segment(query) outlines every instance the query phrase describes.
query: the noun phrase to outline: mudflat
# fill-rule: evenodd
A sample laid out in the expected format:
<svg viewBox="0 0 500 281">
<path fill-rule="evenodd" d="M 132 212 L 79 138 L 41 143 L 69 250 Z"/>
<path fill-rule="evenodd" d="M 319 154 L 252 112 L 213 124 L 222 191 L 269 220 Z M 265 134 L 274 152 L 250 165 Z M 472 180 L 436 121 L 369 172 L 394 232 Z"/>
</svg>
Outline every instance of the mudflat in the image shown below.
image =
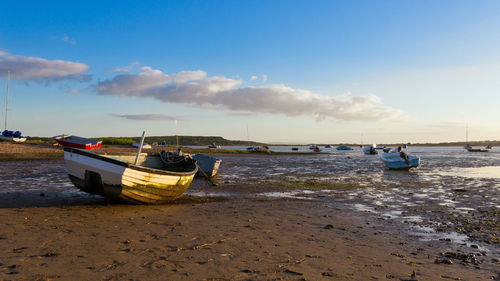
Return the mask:
<svg viewBox="0 0 500 281">
<path fill-rule="evenodd" d="M 26 202 L 32 200 L 34 206 L 39 199 L 20 196 L 24 208 L 0 208 L 0 279 L 5 280 L 321 280 L 387 280 L 481 280 L 498 278 L 492 268 L 477 268 L 472 265 L 435 263 L 438 249 L 422 242 L 412 240 L 396 230 L 381 226 L 378 222 L 354 217 L 331 205 L 293 200 L 245 200 L 231 199 L 202 202 L 186 197 L 172 204 L 149 206 L 109 205 L 97 199 L 63 202 L 54 199 L 55 206 L 27 207 Z"/>
</svg>

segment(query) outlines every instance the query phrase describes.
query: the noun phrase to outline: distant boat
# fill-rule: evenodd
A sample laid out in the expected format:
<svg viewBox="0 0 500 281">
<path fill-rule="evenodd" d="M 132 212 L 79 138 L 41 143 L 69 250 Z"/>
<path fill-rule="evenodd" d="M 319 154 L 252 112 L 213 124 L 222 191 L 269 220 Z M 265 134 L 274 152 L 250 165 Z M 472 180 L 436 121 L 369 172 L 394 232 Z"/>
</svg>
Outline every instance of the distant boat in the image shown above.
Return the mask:
<svg viewBox="0 0 500 281">
<path fill-rule="evenodd" d="M 376 144 L 374 144 L 363 148 L 363 150 L 364 154 L 369 155 L 373 155 L 378 154 L 378 151 L 376 149 Z"/>
<path fill-rule="evenodd" d="M 473 148 L 471 147 L 466 149 L 470 152 L 489 152 L 491 150 L 491 146 L 487 146 L 484 148 Z"/>
<path fill-rule="evenodd" d="M 336 146 L 336 150 L 343 151 L 349 151 L 354 149 L 352 148 L 347 146 L 341 145 L 337 147 Z"/>
<path fill-rule="evenodd" d="M 321 149 L 317 146 L 312 150 L 315 152 L 321 152 Z"/>
<path fill-rule="evenodd" d="M 75 136 L 69 135 L 60 135 L 52 137 L 59 143 L 59 144 L 65 147 L 70 147 L 87 150 L 90 150 L 101 147 L 102 141 L 93 139 Z"/>
<path fill-rule="evenodd" d="M 199 168 L 197 174 L 197 175 L 201 176 L 210 177 L 214 177 L 217 173 L 222 160 L 208 155 L 198 153 L 198 154 L 193 155 L 192 157 L 197 163 Z"/>
<path fill-rule="evenodd" d="M 7 130 L 4 130 L 0 136 L 0 140 L 4 140 L 16 142 L 25 142 L 27 138 L 23 137 L 22 138 L 22 133 L 19 131 L 15 131 L 15 132 Z"/>
<path fill-rule="evenodd" d="M 300 149 L 296 147 L 292 147 L 291 150 L 293 151 L 297 151 Z"/>
<path fill-rule="evenodd" d="M 269 146 L 265 145 L 261 146 L 265 149 L 269 150 Z"/>
<path fill-rule="evenodd" d="M 160 154 L 150 155 L 143 153 L 136 155 L 108 155 L 104 156 L 88 151 L 65 147 L 64 152 L 65 165 L 70 179 L 76 187 L 83 191 L 93 194 L 101 195 L 111 200 L 139 204 L 156 204 L 163 203 L 177 199 L 188 189 L 198 169 L 194 160 L 189 158 L 181 164 L 169 168 L 162 162 Z M 136 158 L 138 164 L 132 164 Z"/>
<path fill-rule="evenodd" d="M 216 143 L 211 143 L 208 147 L 208 148 L 215 149 L 220 149 L 221 147 L 221 146 L 214 144 Z"/>
<path fill-rule="evenodd" d="M 5 113 L 5 126 L 4 130 L 0 136 L 0 140 L 5 140 L 17 142 L 25 142 L 27 138 L 23 137 L 22 138 L 22 133 L 19 131 L 13 131 L 7 130 L 8 110 L 8 104 L 9 90 L 10 74 L 10 70 L 8 71 L 7 88 L 6 92 Z"/>
<path fill-rule="evenodd" d="M 143 143 L 143 144 L 142 148 L 145 149 L 151 149 L 152 147 L 152 146 L 146 143 Z M 140 142 L 135 142 L 131 145 L 134 147 L 138 148 L 140 146 Z"/>
<path fill-rule="evenodd" d="M 325 148 L 331 148 L 332 146 L 328 144 L 329 145 L 325 145 Z"/>
<path fill-rule="evenodd" d="M 251 146 L 246 148 L 247 151 L 251 151 L 255 150 L 255 147 Z"/>
<path fill-rule="evenodd" d="M 409 169 L 414 167 L 418 167 L 420 162 L 420 158 L 416 156 L 412 155 L 408 155 L 408 159 L 409 163 L 407 163 L 405 159 L 401 157 L 400 152 L 392 152 L 388 153 L 385 153 L 381 155 L 381 159 L 388 168 L 393 169 Z"/>
<path fill-rule="evenodd" d="M 391 150 L 391 148 L 389 147 L 384 147 L 383 150 L 385 153 L 389 153 Z"/>
<path fill-rule="evenodd" d="M 463 148 L 470 152 L 488 152 L 490 151 L 492 147 L 489 145 L 488 145 L 484 148 L 473 148 L 468 142 L 468 122 L 466 125 L 466 144 Z"/>
</svg>

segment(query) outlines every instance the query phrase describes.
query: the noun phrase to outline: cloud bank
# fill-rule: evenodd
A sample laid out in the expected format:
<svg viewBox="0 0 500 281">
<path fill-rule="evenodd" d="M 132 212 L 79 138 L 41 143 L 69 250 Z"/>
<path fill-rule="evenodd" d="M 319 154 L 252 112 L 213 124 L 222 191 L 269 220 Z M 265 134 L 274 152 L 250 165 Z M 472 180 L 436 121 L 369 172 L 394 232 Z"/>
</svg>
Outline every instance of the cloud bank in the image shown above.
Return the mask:
<svg viewBox="0 0 500 281">
<path fill-rule="evenodd" d="M 82 63 L 60 60 L 48 60 L 43 58 L 33 57 L 27 57 L 19 55 L 10 54 L 6 52 L 0 51 L 0 76 L 6 77 L 8 70 L 10 70 L 12 79 L 28 81 L 45 82 L 47 83 L 69 79 L 69 80 L 88 81 L 91 76 L 83 73 L 89 69 L 88 65 Z"/>
<path fill-rule="evenodd" d="M 307 90 L 296 89 L 280 84 L 276 84 L 257 87 L 241 87 L 242 81 L 219 76 L 208 77 L 205 71 L 184 71 L 174 74 L 168 74 L 146 67 L 145 71 L 138 74 L 126 74 L 118 75 L 111 79 L 99 82 L 96 87 L 99 95 L 115 95 L 127 97 L 153 98 L 163 102 L 185 104 L 205 108 L 221 109 L 240 112 L 266 113 L 273 114 L 282 114 L 288 116 L 310 116 L 318 120 L 329 118 L 344 120 L 378 120 L 398 118 L 403 115 L 402 111 L 384 105 L 378 97 L 373 95 L 354 97 L 350 96 L 334 97 L 317 95 Z"/>
<path fill-rule="evenodd" d="M 155 120 L 184 120 L 184 118 L 182 117 L 178 117 L 160 114 L 115 114 L 111 113 L 110 116 L 127 119 L 132 120 L 146 120 L 150 121 Z"/>
</svg>

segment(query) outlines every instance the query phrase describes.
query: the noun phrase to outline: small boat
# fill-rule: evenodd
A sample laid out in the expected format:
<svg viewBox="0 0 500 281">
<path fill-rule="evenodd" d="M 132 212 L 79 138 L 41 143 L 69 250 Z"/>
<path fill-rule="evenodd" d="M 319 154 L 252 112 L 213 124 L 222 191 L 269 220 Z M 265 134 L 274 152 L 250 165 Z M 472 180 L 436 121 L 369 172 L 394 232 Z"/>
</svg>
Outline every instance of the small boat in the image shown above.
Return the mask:
<svg viewBox="0 0 500 281">
<path fill-rule="evenodd" d="M 332 146 L 328 144 L 324 146 L 326 147 L 324 148 L 331 148 Z"/>
<path fill-rule="evenodd" d="M 188 156 L 185 161 L 174 166 L 168 166 L 161 160 L 161 154 L 150 154 L 143 153 L 136 155 L 100 155 L 93 152 L 65 146 L 64 151 L 65 165 L 70 179 L 76 187 L 85 192 L 103 196 L 111 200 L 115 201 L 139 204 L 156 204 L 163 203 L 177 199 L 187 190 L 198 170 L 196 162 Z M 138 164 L 133 164 L 136 158 Z"/>
<path fill-rule="evenodd" d="M 102 141 L 93 139 L 75 136 L 69 135 L 60 135 L 52 137 L 59 143 L 59 144 L 65 147 L 70 147 L 87 150 L 90 150 L 101 147 Z"/>
<path fill-rule="evenodd" d="M 297 151 L 300 149 L 296 147 L 292 147 L 291 150 L 293 151 Z"/>
<path fill-rule="evenodd" d="M 267 150 L 269 150 L 269 146 L 265 145 L 262 146 L 262 147 Z"/>
<path fill-rule="evenodd" d="M 388 153 L 385 153 L 381 155 L 381 159 L 388 168 L 393 169 L 409 169 L 414 167 L 418 167 L 420 162 L 420 158 L 416 156 L 408 154 L 408 159 L 409 163 L 407 163 L 405 159 L 401 157 L 401 156 L 400 152 L 392 152 Z"/>
<path fill-rule="evenodd" d="M 470 146 L 468 147 L 470 148 L 465 148 L 470 152 L 489 152 L 491 150 L 491 146 L 487 146 L 484 148 L 474 148 Z"/>
<path fill-rule="evenodd" d="M 255 149 L 255 147 L 251 146 L 249 147 L 247 147 L 246 150 L 249 151 L 254 151 Z"/>
<path fill-rule="evenodd" d="M 5 129 L 0 136 L 0 140 L 4 140 L 16 142 L 25 142 L 27 138 L 23 137 L 22 138 L 22 133 L 19 131 L 13 131 L 7 130 L 8 111 L 8 104 L 9 90 L 10 74 L 10 70 L 8 70 L 7 88 L 6 92 L 5 111 Z"/>
<path fill-rule="evenodd" d="M 16 142 L 25 142 L 27 138 L 23 137 L 22 138 L 22 133 L 19 131 L 15 131 L 15 132 L 7 130 L 4 130 L 0 136 L 0 140 L 6 140 Z"/>
<path fill-rule="evenodd" d="M 145 149 L 150 149 L 153 147 L 149 144 L 145 143 L 143 143 L 142 148 Z M 138 148 L 140 146 L 140 142 L 135 142 L 131 145 L 134 147 Z"/>
<path fill-rule="evenodd" d="M 214 177 L 217 173 L 222 160 L 208 155 L 198 153 L 192 156 L 193 159 L 196 160 L 199 169 L 197 175 L 201 176 L 210 177 Z"/>
<path fill-rule="evenodd" d="M 389 153 L 391 150 L 391 148 L 389 147 L 384 147 L 383 149 L 384 153 Z"/>
<path fill-rule="evenodd" d="M 347 146 L 341 145 L 337 147 L 336 146 L 336 150 L 345 151 L 353 150 L 352 148 Z"/>
<path fill-rule="evenodd" d="M 221 147 L 221 146 L 214 144 L 216 143 L 211 143 L 208 147 L 208 148 L 215 149 L 220 149 Z"/>
<path fill-rule="evenodd" d="M 309 148 L 311 150 L 313 150 L 318 147 L 315 145 L 310 145 Z"/>
<path fill-rule="evenodd" d="M 312 150 L 315 152 L 321 152 L 321 149 L 317 146 Z"/>
<path fill-rule="evenodd" d="M 373 155 L 378 154 L 378 151 L 376 149 L 376 144 L 374 144 L 363 148 L 363 150 L 364 154 L 369 155 Z"/>
</svg>

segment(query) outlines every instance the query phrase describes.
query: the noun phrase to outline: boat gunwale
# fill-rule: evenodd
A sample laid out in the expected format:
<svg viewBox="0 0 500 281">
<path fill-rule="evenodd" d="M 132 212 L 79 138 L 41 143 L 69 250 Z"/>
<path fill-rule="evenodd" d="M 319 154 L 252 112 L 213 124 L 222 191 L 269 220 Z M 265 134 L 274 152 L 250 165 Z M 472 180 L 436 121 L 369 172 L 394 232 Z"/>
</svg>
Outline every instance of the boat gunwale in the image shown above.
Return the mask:
<svg viewBox="0 0 500 281">
<path fill-rule="evenodd" d="M 177 172 L 173 171 L 163 170 L 152 168 L 131 164 L 115 159 L 107 157 L 88 151 L 80 149 L 69 147 L 64 147 L 64 151 L 67 152 L 79 154 L 88 157 L 107 162 L 112 164 L 139 171 L 144 172 L 163 175 L 180 176 L 190 176 L 196 174 L 199 166 L 195 165 L 193 171 L 183 172 Z"/>
</svg>

